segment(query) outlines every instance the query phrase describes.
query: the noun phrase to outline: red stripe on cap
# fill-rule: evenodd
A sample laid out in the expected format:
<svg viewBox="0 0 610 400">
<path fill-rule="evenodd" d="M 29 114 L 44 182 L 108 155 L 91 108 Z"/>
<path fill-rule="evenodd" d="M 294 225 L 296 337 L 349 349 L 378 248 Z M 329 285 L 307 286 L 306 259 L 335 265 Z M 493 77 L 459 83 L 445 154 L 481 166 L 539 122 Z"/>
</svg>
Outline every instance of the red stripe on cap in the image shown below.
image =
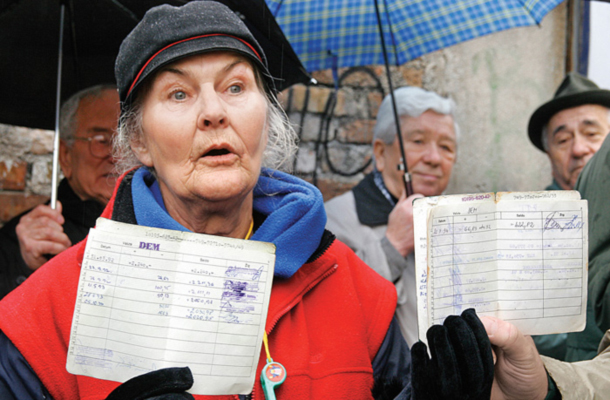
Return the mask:
<svg viewBox="0 0 610 400">
<path fill-rule="evenodd" d="M 158 51 L 152 56 L 149 59 L 143 66 L 135 78 L 126 95 L 125 98 L 129 97 L 129 96 L 138 80 L 145 69 L 152 60 L 161 53 L 167 49 L 175 45 L 188 41 L 206 37 L 219 36 L 223 36 L 232 38 L 237 40 L 241 42 L 251 49 L 260 61 L 263 62 L 262 58 L 253 46 L 241 38 L 230 35 L 222 34 L 206 34 L 181 40 L 168 45 L 164 47 Z"/>
</svg>

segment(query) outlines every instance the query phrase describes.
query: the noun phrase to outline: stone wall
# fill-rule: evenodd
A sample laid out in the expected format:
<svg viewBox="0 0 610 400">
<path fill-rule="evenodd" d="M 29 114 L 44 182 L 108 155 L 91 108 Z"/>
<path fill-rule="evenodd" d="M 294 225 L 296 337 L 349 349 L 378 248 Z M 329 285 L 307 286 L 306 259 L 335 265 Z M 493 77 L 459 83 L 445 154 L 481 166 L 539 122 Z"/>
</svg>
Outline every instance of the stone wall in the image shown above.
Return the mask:
<svg viewBox="0 0 610 400">
<path fill-rule="evenodd" d="M 467 42 L 422 57 L 397 68 L 392 66 L 391 75 L 394 87 L 413 85 L 436 91 L 455 100 L 460 110 L 458 118 L 462 133 L 459 144 L 457 161 L 447 193 L 463 193 L 506 190 L 537 190 L 545 187 L 551 180 L 548 159 L 528 141 L 526 129 L 529 117 L 537 106 L 551 98 L 565 71 L 566 7 L 563 3 L 543 19 L 540 25 L 501 32 Z M 314 73 L 320 85 L 308 87 L 297 85 L 282 93 L 281 101 L 300 135 L 300 149 L 294 164 L 296 174 L 318 185 L 326 200 L 348 190 L 370 170 L 372 132 L 378 106 L 388 89 L 385 67 L 370 66 L 363 69 L 341 69 L 341 87 L 336 93 L 336 102 L 332 115 L 326 111 L 334 90 L 330 70 Z M 0 224 L 10 217 L 45 200 L 50 194 L 52 155 L 52 132 L 5 126 L 0 125 Z"/>
<path fill-rule="evenodd" d="M 384 66 L 371 66 L 339 69 L 339 89 L 335 91 L 331 71 L 325 71 L 312 74 L 318 82 L 318 86 L 309 87 L 302 85 L 295 85 L 282 94 L 281 101 L 300 137 L 300 147 L 294 165 L 294 173 L 319 187 L 327 200 L 348 190 L 373 168 L 371 164 L 372 149 L 371 144 L 377 111 L 384 97 L 389 91 Z M 392 80 L 394 88 L 406 85 L 422 86 L 424 67 L 422 60 L 418 59 L 397 68 L 391 68 Z"/>
</svg>

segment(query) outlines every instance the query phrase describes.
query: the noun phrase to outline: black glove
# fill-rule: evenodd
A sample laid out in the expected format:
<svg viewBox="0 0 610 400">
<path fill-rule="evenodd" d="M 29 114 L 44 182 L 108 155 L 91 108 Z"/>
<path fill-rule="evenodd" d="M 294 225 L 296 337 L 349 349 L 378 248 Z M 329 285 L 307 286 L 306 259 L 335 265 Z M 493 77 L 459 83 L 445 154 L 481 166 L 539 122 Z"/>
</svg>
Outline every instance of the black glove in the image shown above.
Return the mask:
<svg viewBox="0 0 610 400">
<path fill-rule="evenodd" d="M 185 391 L 192 387 L 193 383 L 193 375 L 188 367 L 183 368 L 167 368 L 153 371 L 130 379 L 119 386 L 109 394 L 106 400 L 194 400 L 193 396 Z"/>
<path fill-rule="evenodd" d="M 484 327 L 473 309 L 467 309 L 459 316 L 448 316 L 443 325 L 433 325 L 427 332 L 427 338 L 432 358 L 428 357 L 426 345 L 422 342 L 415 343 L 412 347 L 412 377 L 413 399 L 418 400 L 440 400 L 444 399 L 461 400 L 490 400 L 494 369 L 491 345 Z"/>
</svg>

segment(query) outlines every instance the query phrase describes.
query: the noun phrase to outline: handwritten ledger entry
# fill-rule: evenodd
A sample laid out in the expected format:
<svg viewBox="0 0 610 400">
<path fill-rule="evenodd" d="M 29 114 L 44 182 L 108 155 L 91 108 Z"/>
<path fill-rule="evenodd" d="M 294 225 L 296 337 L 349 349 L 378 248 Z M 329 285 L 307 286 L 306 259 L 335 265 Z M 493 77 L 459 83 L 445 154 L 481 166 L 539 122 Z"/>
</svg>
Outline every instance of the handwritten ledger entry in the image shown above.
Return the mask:
<svg viewBox="0 0 610 400">
<path fill-rule="evenodd" d="M 587 286 L 588 236 L 587 203 L 574 191 L 554 191 L 445 196 L 425 202 L 416 202 L 416 252 L 417 275 L 419 279 L 418 301 L 427 303 L 418 305 L 420 338 L 425 338 L 425 332 L 430 325 L 442 323 L 448 315 L 458 315 L 465 309 L 474 307 L 479 315 L 492 315 L 514 323 L 526 334 L 541 334 L 576 331 L 584 328 L 586 312 Z"/>
<path fill-rule="evenodd" d="M 95 229 L 90 232 L 82 266 L 70 340 L 67 369 L 72 373 L 121 382 L 150 371 L 168 367 L 190 367 L 194 377 L 192 393 L 210 395 L 251 393 L 260 353 L 274 270 L 275 248 L 272 244 L 122 224 L 100 218 Z"/>
</svg>

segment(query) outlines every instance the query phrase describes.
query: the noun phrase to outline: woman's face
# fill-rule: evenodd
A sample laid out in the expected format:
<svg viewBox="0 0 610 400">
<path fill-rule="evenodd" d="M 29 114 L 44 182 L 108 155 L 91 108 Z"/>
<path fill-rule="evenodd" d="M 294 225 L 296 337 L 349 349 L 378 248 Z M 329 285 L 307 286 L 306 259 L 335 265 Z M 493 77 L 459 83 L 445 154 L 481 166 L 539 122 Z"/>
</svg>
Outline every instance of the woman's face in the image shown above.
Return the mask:
<svg viewBox="0 0 610 400">
<path fill-rule="evenodd" d="M 195 201 L 203 199 L 209 202 L 222 202 L 230 199 L 243 200 L 252 190 L 258 178 L 262 163 L 262 157 L 267 141 L 267 102 L 257 82 L 253 67 L 245 58 L 230 52 L 216 52 L 192 56 L 163 68 L 158 72 L 144 98 L 142 105 L 142 138 L 131 146 L 143 165 L 154 167 L 168 211 L 174 206 L 183 207 Z"/>
</svg>

